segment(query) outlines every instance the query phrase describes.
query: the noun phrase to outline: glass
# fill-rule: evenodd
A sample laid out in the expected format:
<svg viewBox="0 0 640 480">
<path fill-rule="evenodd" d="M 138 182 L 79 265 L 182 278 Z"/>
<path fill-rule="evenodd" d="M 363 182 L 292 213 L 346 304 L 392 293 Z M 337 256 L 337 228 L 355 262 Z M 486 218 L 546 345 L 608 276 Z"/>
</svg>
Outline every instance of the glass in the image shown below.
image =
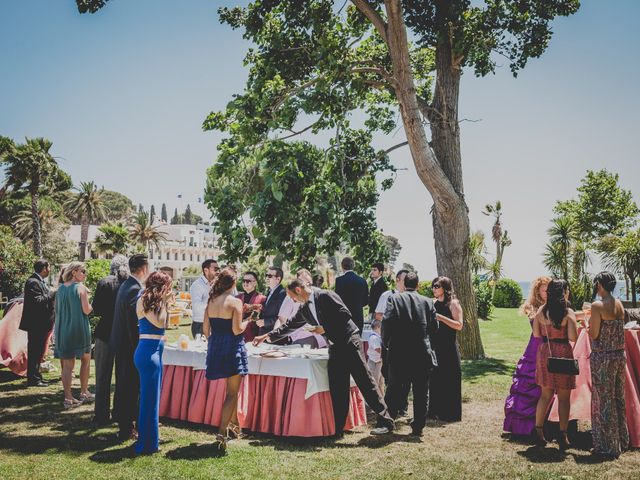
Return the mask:
<svg viewBox="0 0 640 480">
<path fill-rule="evenodd" d="M 591 303 L 589 302 L 584 302 L 582 305 L 582 310 L 585 316 L 585 318 L 590 317 L 591 313 Z"/>
<path fill-rule="evenodd" d="M 254 281 L 251 279 L 243 279 L 242 282 L 246 284 L 248 283 L 252 283 Z"/>
<path fill-rule="evenodd" d="M 441 288 L 441 285 L 439 284 L 434 284 L 433 286 L 432 284 L 432 289 L 436 289 Z"/>
<path fill-rule="evenodd" d="M 267 278 L 272 278 L 276 276 L 272 274 L 267 274 L 269 273 L 265 274 L 266 279 Z"/>
</svg>

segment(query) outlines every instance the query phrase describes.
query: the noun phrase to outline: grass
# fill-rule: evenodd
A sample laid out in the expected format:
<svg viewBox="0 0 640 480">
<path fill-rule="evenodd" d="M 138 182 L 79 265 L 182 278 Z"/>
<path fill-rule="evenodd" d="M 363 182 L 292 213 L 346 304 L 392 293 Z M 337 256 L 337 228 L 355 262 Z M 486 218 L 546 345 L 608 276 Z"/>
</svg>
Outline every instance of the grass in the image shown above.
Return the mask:
<svg viewBox="0 0 640 480">
<path fill-rule="evenodd" d="M 586 449 L 572 450 L 566 455 L 560 455 L 554 445 L 544 449 L 510 441 L 501 435 L 503 402 L 509 388 L 513 369 L 529 338 L 529 324 L 513 310 L 498 309 L 492 321 L 482 323 L 481 328 L 487 359 L 463 364 L 463 422 L 449 425 L 431 421 L 421 442 L 408 437 L 409 427 L 403 423 L 396 434 L 384 438 L 370 437 L 366 428 L 347 435 L 340 441 L 280 439 L 263 436 L 250 436 L 230 445 L 227 455 L 220 457 L 210 448 L 213 429 L 180 422 L 164 421 L 161 430 L 163 452 L 152 456 L 133 457 L 129 445 L 116 443 L 115 427 L 96 429 L 91 425 L 92 407 L 86 406 L 63 412 L 60 382 L 43 389 L 25 389 L 23 380 L 0 370 L 0 479 L 156 479 L 160 478 L 217 479 L 279 479 L 320 478 L 324 479 L 489 478 L 549 479 L 554 478 L 637 478 L 640 470 L 640 452 L 625 453 L 617 462 L 595 463 Z M 169 333 L 173 340 L 187 328 L 182 327 Z M 48 379 L 56 381 L 60 374 L 49 374 Z"/>
</svg>

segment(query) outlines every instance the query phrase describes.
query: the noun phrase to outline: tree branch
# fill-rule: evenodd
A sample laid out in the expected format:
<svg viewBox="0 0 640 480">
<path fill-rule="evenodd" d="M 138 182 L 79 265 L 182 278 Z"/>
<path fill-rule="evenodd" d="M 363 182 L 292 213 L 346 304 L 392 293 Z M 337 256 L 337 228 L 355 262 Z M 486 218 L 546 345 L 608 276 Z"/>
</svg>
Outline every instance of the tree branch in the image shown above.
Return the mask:
<svg viewBox="0 0 640 480">
<path fill-rule="evenodd" d="M 384 41 L 388 44 L 387 29 L 387 24 L 376 10 L 371 6 L 367 0 L 351 0 L 352 2 L 358 9 L 363 15 L 365 15 L 374 26 Z"/>
<path fill-rule="evenodd" d="M 391 152 L 399 148 L 401 148 L 408 145 L 409 143 L 410 142 L 406 141 L 395 145 L 387 149 L 383 152 L 381 152 L 385 155 L 389 154 Z"/>
<path fill-rule="evenodd" d="M 321 119 L 320 119 L 310 125 L 299 131 L 295 131 L 290 129 L 288 131 L 292 132 L 291 134 L 286 136 L 274 139 L 274 141 L 277 140 L 285 140 L 294 137 L 303 133 L 311 129 L 321 121 Z"/>
</svg>

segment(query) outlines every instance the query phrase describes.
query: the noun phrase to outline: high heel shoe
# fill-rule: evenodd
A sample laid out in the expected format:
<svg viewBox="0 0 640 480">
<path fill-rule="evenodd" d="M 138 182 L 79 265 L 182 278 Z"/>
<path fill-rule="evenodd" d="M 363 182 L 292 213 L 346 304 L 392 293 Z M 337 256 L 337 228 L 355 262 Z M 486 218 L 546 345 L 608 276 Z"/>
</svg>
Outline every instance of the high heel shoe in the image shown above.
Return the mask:
<svg viewBox="0 0 640 480">
<path fill-rule="evenodd" d="M 536 434 L 535 438 L 537 447 L 538 446 L 546 446 L 547 442 L 544 436 L 543 426 L 536 426 L 535 429 Z"/>
<path fill-rule="evenodd" d="M 229 424 L 226 434 L 227 438 L 235 439 L 239 439 L 242 438 L 242 430 L 240 426 L 238 425 L 233 424 Z"/>
<path fill-rule="evenodd" d="M 227 447 L 227 442 L 226 437 L 221 434 L 216 434 L 215 436 L 215 440 L 214 444 L 218 449 L 219 450 L 223 452 L 226 451 Z"/>
<path fill-rule="evenodd" d="M 558 439 L 559 450 L 564 453 L 567 449 L 572 448 L 567 436 L 567 432 L 561 430 Z"/>
</svg>

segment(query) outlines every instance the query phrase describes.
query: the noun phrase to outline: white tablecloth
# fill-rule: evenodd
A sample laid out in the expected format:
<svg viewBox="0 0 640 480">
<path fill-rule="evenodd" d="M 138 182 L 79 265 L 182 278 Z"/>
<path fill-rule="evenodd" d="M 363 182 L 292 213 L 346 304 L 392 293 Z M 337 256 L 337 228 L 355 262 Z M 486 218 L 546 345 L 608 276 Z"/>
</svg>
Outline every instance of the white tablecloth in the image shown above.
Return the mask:
<svg viewBox="0 0 640 480">
<path fill-rule="evenodd" d="M 330 390 L 327 370 L 328 354 L 328 349 L 305 350 L 301 348 L 280 348 L 290 356 L 279 358 L 267 358 L 259 355 L 267 349 L 250 345 L 246 345 L 248 353 L 249 373 L 253 375 L 267 375 L 306 379 L 307 383 L 305 395 L 305 400 L 319 392 Z M 196 369 L 206 369 L 206 346 L 191 342 L 188 350 L 180 350 L 171 345 L 165 346 L 162 362 L 166 365 L 186 366 Z M 355 385 L 352 378 L 351 384 Z"/>
</svg>

